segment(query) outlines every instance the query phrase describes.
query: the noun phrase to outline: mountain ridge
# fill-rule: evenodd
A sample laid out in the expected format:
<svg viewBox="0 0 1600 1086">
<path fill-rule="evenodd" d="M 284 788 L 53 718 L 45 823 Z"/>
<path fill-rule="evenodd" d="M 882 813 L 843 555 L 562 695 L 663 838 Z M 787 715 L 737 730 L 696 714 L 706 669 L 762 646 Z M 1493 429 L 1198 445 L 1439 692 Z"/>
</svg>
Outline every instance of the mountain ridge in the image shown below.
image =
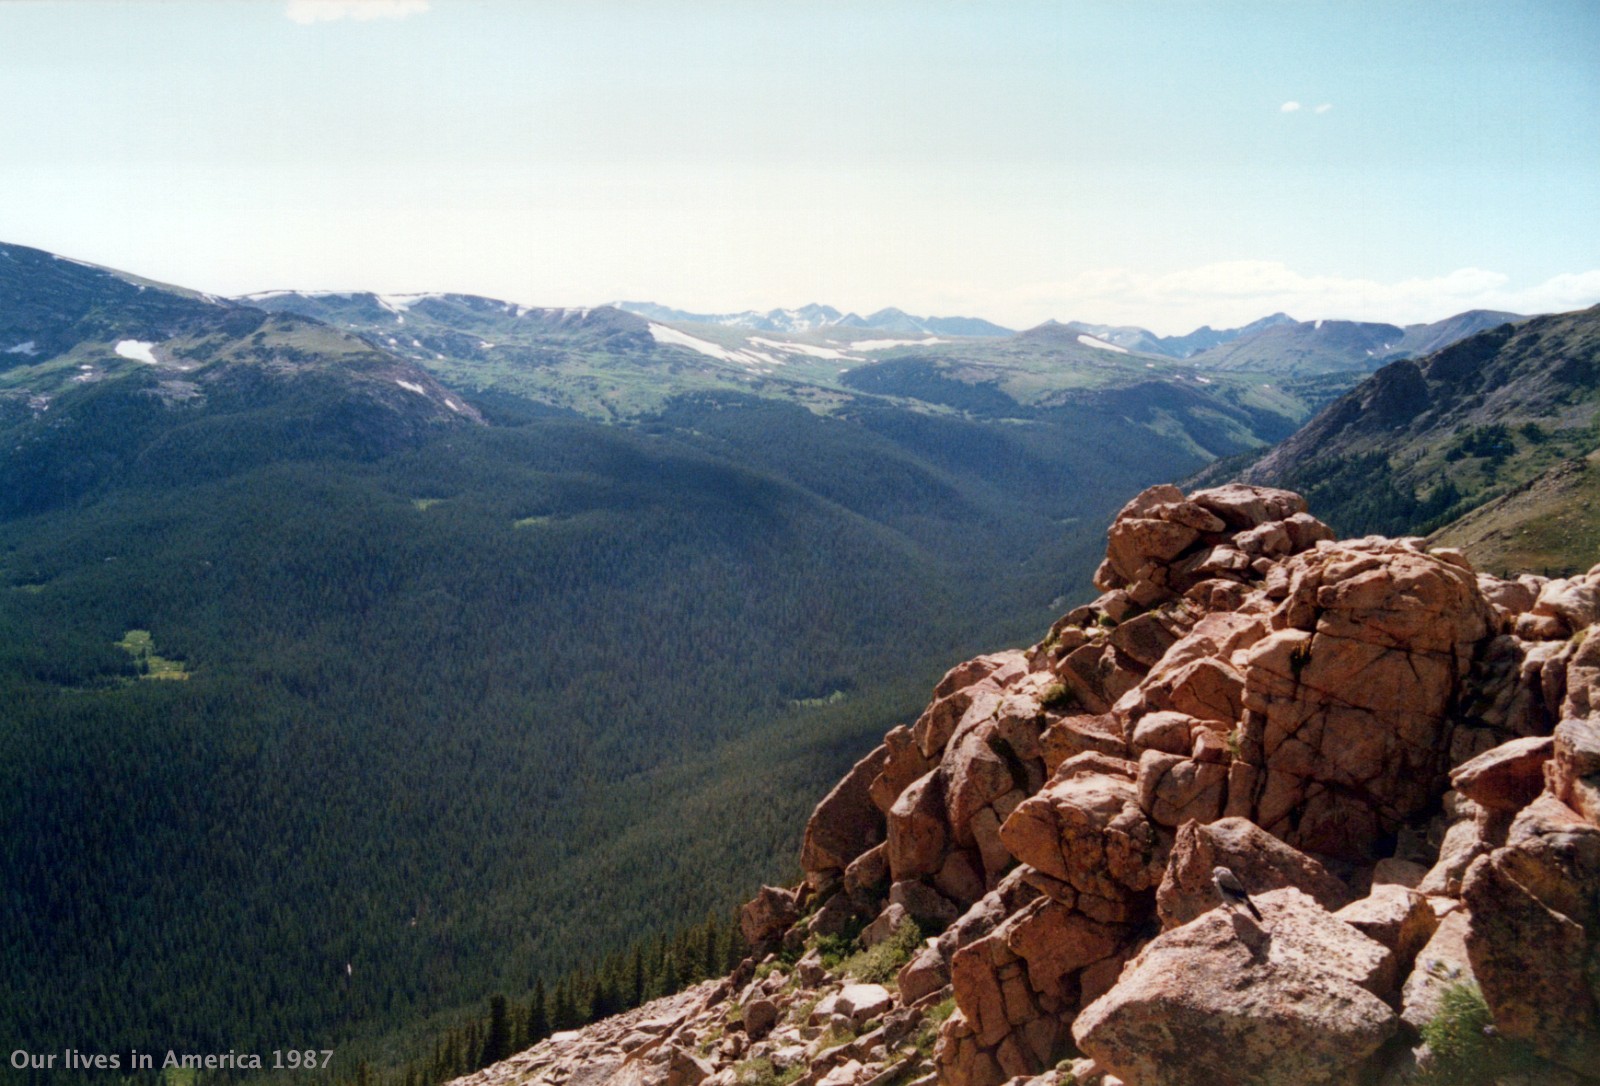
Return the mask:
<svg viewBox="0 0 1600 1086">
<path fill-rule="evenodd" d="M 751 310 L 719 314 L 696 313 L 648 302 L 617 301 L 611 304 L 616 308 L 661 321 L 734 327 L 757 331 L 799 333 L 829 329 L 874 329 L 905 334 L 926 334 L 971 337 L 1002 337 L 1012 334 L 1012 330 L 979 318 L 969 317 L 917 317 L 891 306 L 863 317 L 853 312 L 843 313 L 830 306 L 811 304 L 794 309 L 774 309 L 763 312 Z"/>
<path fill-rule="evenodd" d="M 1200 482 L 1227 479 L 1298 487 L 1326 510 L 1329 521 L 1345 532 L 1429 533 L 1438 530 L 1454 540 L 1449 523 L 1515 491 L 1567 460 L 1583 461 L 1600 446 L 1600 305 L 1588 309 L 1500 324 L 1418 359 L 1402 359 L 1380 369 L 1334 402 L 1283 443 L 1240 462 L 1214 464 L 1196 477 Z M 1469 551 L 1481 560 L 1499 562 L 1508 553 L 1479 533 Z M 1565 562 L 1581 566 L 1583 556 L 1569 546 Z M 1530 511 L 1517 522 L 1525 527 L 1540 518 Z"/>
</svg>

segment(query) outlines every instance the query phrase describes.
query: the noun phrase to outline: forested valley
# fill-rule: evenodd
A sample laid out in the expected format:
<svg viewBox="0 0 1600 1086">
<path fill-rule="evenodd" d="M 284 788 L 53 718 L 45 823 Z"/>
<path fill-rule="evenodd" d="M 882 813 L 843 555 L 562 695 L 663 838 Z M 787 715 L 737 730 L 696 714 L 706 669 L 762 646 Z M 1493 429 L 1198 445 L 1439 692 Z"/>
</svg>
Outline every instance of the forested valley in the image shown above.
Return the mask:
<svg viewBox="0 0 1600 1086">
<path fill-rule="evenodd" d="M 790 877 L 806 811 L 872 737 L 915 712 L 941 670 L 970 653 L 1036 637 L 1064 598 L 1084 591 L 1105 519 L 1128 491 L 1198 465 L 1185 445 L 1090 408 L 1004 428 L 873 404 L 830 418 L 788 404 L 723 394 L 678 399 L 660 416 L 628 428 L 566 418 L 504 396 L 479 403 L 491 425 L 444 428 L 425 440 L 351 446 L 336 425 L 289 442 L 310 400 L 273 402 L 227 416 L 123 412 L 102 429 L 67 396 L 57 414 L 80 430 L 36 438 L 10 475 L 55 500 L 12 509 L 0 526 L 0 872 L 0 1016 L 35 1050 L 336 1048 L 336 1074 L 424 1061 L 440 1032 L 480 1014 L 491 993 L 527 1008 L 535 988 L 731 909 L 763 880 Z"/>
</svg>

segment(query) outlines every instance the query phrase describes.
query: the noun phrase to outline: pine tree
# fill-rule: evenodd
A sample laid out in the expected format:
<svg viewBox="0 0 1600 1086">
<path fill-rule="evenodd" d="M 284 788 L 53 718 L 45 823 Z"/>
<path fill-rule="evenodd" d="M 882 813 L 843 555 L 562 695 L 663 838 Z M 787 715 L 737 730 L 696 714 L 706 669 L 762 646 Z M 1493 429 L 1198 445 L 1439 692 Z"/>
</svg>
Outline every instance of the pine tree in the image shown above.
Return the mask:
<svg viewBox="0 0 1600 1086">
<path fill-rule="evenodd" d="M 557 984 L 552 1002 L 551 1025 L 555 1031 L 570 1030 L 582 1024 L 576 1008 L 571 988 L 571 978 L 564 978 Z"/>
<path fill-rule="evenodd" d="M 676 954 L 670 950 L 665 956 L 663 962 L 661 988 L 663 996 L 677 992 L 682 985 L 682 980 Z"/>
<path fill-rule="evenodd" d="M 502 1061 L 511 1054 L 511 1025 L 506 996 L 495 993 L 490 1000 L 490 1016 L 477 1065 L 480 1069 Z"/>
<path fill-rule="evenodd" d="M 526 1031 L 524 1042 L 530 1046 L 542 1040 L 551 1033 L 549 1013 L 547 1003 L 548 997 L 542 976 L 536 980 L 532 997 L 529 1004 Z"/>
<path fill-rule="evenodd" d="M 638 1006 L 645 1001 L 648 978 L 644 958 L 644 948 L 642 942 L 636 942 L 633 949 L 628 983 L 630 1006 Z"/>
<path fill-rule="evenodd" d="M 713 977 L 721 972 L 720 963 L 723 955 L 719 952 L 719 924 L 715 914 L 708 914 L 704 931 L 703 953 L 699 974 L 703 978 Z"/>
</svg>

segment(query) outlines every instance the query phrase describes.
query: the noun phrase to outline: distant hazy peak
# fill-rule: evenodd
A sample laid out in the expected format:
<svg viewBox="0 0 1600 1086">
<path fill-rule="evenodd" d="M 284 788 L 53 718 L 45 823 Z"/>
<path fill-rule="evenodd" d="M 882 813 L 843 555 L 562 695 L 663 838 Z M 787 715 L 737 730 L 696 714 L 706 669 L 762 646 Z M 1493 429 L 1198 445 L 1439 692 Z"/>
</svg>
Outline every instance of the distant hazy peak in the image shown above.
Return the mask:
<svg viewBox="0 0 1600 1086">
<path fill-rule="evenodd" d="M 980 318 L 966 317 L 918 317 L 892 307 L 879 310 L 866 317 L 853 313 L 842 313 L 834 307 L 812 303 L 795 309 L 774 309 L 762 312 L 752 310 L 719 314 L 696 313 L 648 302 L 619 301 L 611 304 L 619 309 L 658 321 L 729 326 L 753 331 L 795 333 L 833 327 L 877 330 L 906 334 L 928 334 L 971 337 L 995 337 L 1012 335 L 1012 330 Z"/>
</svg>

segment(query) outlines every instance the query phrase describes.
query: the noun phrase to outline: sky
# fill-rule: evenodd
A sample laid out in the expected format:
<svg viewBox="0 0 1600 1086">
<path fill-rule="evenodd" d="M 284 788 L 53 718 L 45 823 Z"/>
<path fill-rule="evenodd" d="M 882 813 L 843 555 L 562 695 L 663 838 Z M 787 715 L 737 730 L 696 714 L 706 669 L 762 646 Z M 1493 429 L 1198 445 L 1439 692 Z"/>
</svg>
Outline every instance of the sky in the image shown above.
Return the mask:
<svg viewBox="0 0 1600 1086">
<path fill-rule="evenodd" d="M 864 314 L 890 305 L 921 315 L 978 315 L 1020 329 L 1051 319 L 1140 325 L 1166 335 L 1242 324 L 1267 314 L 1416 323 L 1479 307 L 1543 313 L 1600 303 L 1600 3 L 1574 2 L 1106 2 L 710 0 L 133 0 L 0 2 L 0 238 L 222 295 L 276 289 L 467 292 L 546 307 L 646 300 L 706 313 L 823 303 Z"/>
</svg>

